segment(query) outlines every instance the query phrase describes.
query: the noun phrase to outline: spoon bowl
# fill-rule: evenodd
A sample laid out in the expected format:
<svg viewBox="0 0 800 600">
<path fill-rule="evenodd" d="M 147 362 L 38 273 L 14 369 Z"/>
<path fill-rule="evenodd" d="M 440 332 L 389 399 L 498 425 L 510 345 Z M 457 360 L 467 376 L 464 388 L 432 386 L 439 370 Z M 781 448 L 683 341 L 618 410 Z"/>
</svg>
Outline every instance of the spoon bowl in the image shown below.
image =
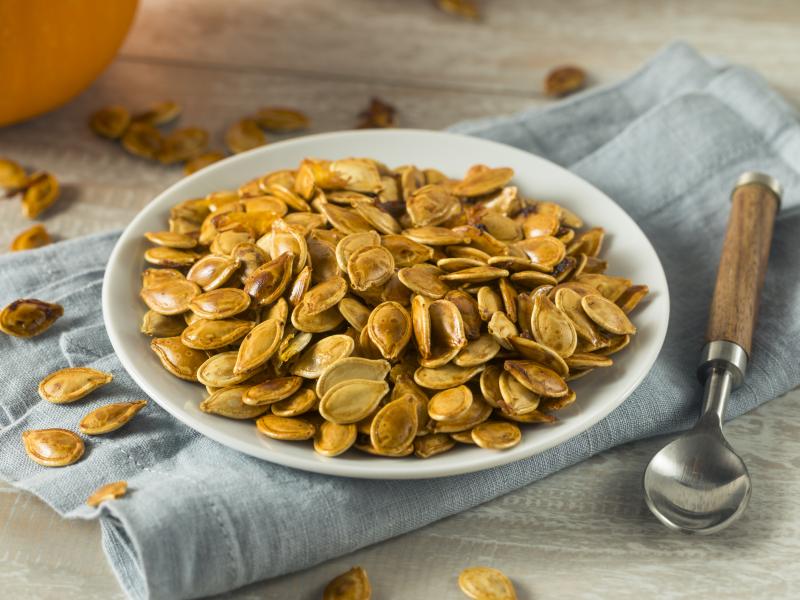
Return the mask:
<svg viewBox="0 0 800 600">
<path fill-rule="evenodd" d="M 719 426 L 708 420 L 702 420 L 697 427 L 669 444 L 653 457 L 644 474 L 645 499 L 649 508 L 663 524 L 671 528 L 689 533 L 711 534 L 725 527 L 740 516 L 747 506 L 751 492 L 751 480 L 745 464 L 726 441 Z"/>
</svg>

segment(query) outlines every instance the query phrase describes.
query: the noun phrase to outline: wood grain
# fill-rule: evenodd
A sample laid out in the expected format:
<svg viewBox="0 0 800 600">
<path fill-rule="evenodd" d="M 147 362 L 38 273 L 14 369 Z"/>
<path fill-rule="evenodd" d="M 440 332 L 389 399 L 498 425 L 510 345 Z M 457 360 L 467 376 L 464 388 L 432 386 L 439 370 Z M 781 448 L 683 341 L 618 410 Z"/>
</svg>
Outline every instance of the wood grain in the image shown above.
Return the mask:
<svg viewBox="0 0 800 600">
<path fill-rule="evenodd" d="M 736 187 L 732 195 L 730 216 L 723 245 L 710 312 L 706 341 L 724 340 L 736 343 L 750 355 L 752 338 L 756 324 L 760 295 L 766 274 L 774 224 L 779 202 L 777 196 L 763 184 L 752 183 Z"/>
<path fill-rule="evenodd" d="M 34 121 L 0 130 L 0 154 L 55 173 L 64 184 L 64 197 L 42 220 L 60 239 L 125 225 L 154 195 L 181 177 L 180 169 L 157 166 L 128 156 L 114 144 L 93 137 L 86 126 L 87 116 L 99 106 L 122 102 L 134 108 L 171 97 L 186 106 L 182 124 L 207 126 L 218 148 L 226 125 L 265 104 L 293 105 L 311 114 L 314 132 L 349 128 L 373 94 L 398 106 L 402 127 L 441 128 L 457 120 L 509 112 L 545 103 L 539 89 L 546 70 L 571 61 L 589 69 L 594 85 L 625 76 L 671 39 L 683 38 L 704 51 L 755 67 L 796 104 L 800 102 L 800 53 L 796 52 L 800 4 L 793 0 L 758 2 L 721 0 L 648 2 L 633 0 L 483 0 L 484 21 L 473 23 L 440 13 L 429 0 L 269 0 L 142 0 L 137 22 L 118 59 L 88 91 L 61 109 Z M 800 592 L 800 479 L 800 420 L 797 390 L 742 417 L 725 428 L 729 438 L 748 464 L 755 484 L 751 505 L 741 522 L 715 537 L 689 538 L 666 531 L 649 515 L 641 500 L 640 480 L 643 467 L 665 439 L 643 441 L 609 451 L 531 486 L 425 528 L 298 573 L 254 585 L 223 596 L 240 600 L 317 599 L 328 579 L 358 563 L 368 569 L 377 599 L 463 598 L 456 585 L 457 572 L 467 565 L 486 564 L 503 568 L 517 584 L 520 600 L 679 598 L 795 598 Z M 33 496 L 0 483 L 0 599 L 120 600 L 124 597 L 103 556 L 97 523 L 63 520 Z M 18 231 L 29 226 L 16 201 L 0 200 L 0 252 Z"/>
</svg>

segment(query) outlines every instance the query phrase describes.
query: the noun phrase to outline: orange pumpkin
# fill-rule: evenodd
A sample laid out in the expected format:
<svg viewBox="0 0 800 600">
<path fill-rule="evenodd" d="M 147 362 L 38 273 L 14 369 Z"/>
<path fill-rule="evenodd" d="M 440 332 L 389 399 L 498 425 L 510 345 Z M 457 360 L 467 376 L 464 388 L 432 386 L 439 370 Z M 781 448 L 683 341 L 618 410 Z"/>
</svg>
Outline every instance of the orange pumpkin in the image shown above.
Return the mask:
<svg viewBox="0 0 800 600">
<path fill-rule="evenodd" d="M 50 110 L 66 102 L 87 87 L 112 60 L 127 33 L 134 16 L 137 0 L 0 0 L 0 111 L 0 126 L 20 121 Z"/>
</svg>

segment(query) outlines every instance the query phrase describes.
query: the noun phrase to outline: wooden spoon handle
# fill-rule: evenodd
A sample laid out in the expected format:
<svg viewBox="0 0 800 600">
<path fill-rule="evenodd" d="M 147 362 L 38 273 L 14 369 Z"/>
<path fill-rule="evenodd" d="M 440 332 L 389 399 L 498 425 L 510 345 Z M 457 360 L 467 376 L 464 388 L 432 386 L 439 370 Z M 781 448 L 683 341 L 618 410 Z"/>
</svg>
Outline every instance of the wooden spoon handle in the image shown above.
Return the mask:
<svg viewBox="0 0 800 600">
<path fill-rule="evenodd" d="M 770 177 L 760 174 L 746 173 L 740 179 L 732 194 L 732 206 L 718 270 L 706 338 L 706 342 L 722 340 L 737 343 L 750 357 L 752 337 L 756 320 L 760 295 L 766 272 L 775 218 L 780 204 L 780 185 Z"/>
</svg>

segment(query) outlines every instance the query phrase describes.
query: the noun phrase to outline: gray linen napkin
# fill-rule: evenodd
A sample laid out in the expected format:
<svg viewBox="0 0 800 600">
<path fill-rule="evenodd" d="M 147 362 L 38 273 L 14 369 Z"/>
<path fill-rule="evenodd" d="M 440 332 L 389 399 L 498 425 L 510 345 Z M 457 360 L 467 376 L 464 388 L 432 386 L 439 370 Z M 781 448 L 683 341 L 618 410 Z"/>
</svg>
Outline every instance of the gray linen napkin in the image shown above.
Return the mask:
<svg viewBox="0 0 800 600">
<path fill-rule="evenodd" d="M 329 477 L 292 470 L 238 454 L 190 430 L 152 403 L 124 430 L 91 440 L 85 459 L 66 469 L 46 469 L 31 462 L 23 452 L 19 433 L 26 428 L 75 427 L 84 411 L 111 401 L 142 397 L 115 357 L 104 330 L 100 310 L 101 276 L 117 233 L 104 234 L 0 258 L 0 304 L 21 297 L 36 297 L 64 304 L 65 316 L 47 333 L 34 341 L 0 337 L 0 476 L 38 495 L 66 518 L 101 519 L 104 549 L 123 587 L 132 598 L 190 598 L 216 593 L 302 568 L 419 527 L 518 488 L 601 451 L 635 439 L 685 428 L 692 424 L 698 413 L 697 386 L 693 374 L 701 345 L 721 242 L 727 218 L 729 189 L 742 170 L 759 169 L 778 177 L 787 190 L 776 230 L 748 380 L 732 397 L 728 416 L 736 416 L 800 384 L 800 286 L 796 272 L 800 259 L 800 186 L 800 128 L 791 109 L 757 75 L 742 68 L 712 64 L 685 45 L 675 43 L 622 83 L 597 89 L 541 110 L 457 126 L 456 130 L 509 143 L 562 163 L 609 194 L 641 225 L 659 253 L 669 279 L 672 311 L 667 339 L 656 365 L 635 393 L 612 414 L 585 433 L 541 455 L 486 472 L 428 481 L 369 481 Z M 40 402 L 36 383 L 47 373 L 68 365 L 88 365 L 115 373 L 113 382 L 77 409 Z M 83 501 L 99 484 L 126 478 L 131 494 L 92 510 Z"/>
</svg>

